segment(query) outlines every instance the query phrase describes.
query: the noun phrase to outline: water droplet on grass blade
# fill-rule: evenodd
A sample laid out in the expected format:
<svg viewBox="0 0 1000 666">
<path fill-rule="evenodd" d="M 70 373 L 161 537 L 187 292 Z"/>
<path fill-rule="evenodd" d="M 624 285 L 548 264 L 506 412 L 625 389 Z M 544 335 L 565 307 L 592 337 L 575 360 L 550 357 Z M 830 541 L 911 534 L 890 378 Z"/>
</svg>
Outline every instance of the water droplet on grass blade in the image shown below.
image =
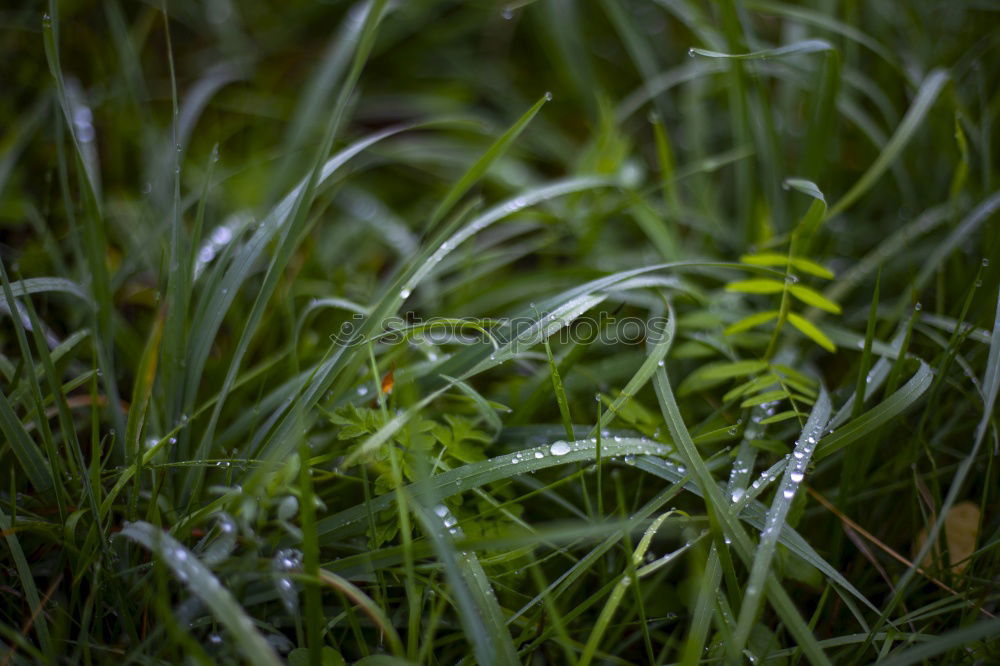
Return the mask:
<svg viewBox="0 0 1000 666">
<path fill-rule="evenodd" d="M 570 452 L 571 448 L 567 442 L 561 440 L 551 444 L 550 449 L 550 453 L 554 456 L 562 456 Z"/>
</svg>

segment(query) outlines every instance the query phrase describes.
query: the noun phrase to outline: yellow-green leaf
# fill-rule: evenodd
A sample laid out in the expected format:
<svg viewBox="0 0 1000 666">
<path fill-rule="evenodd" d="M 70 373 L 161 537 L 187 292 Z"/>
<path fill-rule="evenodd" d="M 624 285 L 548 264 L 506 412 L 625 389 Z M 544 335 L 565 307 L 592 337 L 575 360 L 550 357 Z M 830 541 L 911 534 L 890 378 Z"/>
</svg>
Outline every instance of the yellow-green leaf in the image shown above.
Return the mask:
<svg viewBox="0 0 1000 666">
<path fill-rule="evenodd" d="M 791 285 L 790 288 L 792 295 L 807 304 L 835 314 L 840 314 L 842 310 L 839 305 L 830 300 L 811 288 L 800 285 Z"/>
<path fill-rule="evenodd" d="M 781 292 L 785 286 L 782 281 L 767 279 L 753 279 L 749 280 L 739 281 L 732 282 L 726 285 L 725 290 L 731 292 L 754 293 L 765 294 Z"/>
<path fill-rule="evenodd" d="M 745 331 L 770 321 L 778 316 L 778 310 L 772 310 L 751 315 L 736 322 L 727 327 L 724 331 L 725 335 L 730 335 Z"/>
<path fill-rule="evenodd" d="M 741 256 L 740 261 L 749 265 L 764 266 L 784 266 L 790 264 L 799 271 L 826 279 L 834 278 L 834 273 L 827 268 L 809 259 L 801 257 L 791 257 L 778 253 L 761 253 L 759 254 L 745 255 Z"/>
<path fill-rule="evenodd" d="M 744 255 L 740 257 L 740 261 L 747 264 L 759 266 L 782 266 L 787 264 L 788 258 L 786 255 L 777 253 L 759 253 L 761 254 Z"/>
<path fill-rule="evenodd" d="M 760 422 L 761 425 L 765 425 L 784 421 L 793 418 L 797 416 L 797 412 L 790 410 L 788 410 L 763 419 Z"/>
<path fill-rule="evenodd" d="M 732 378 L 750 375 L 762 371 L 768 367 L 767 362 L 763 361 L 748 360 L 746 361 L 730 362 L 711 364 L 703 366 L 687 377 L 678 388 L 678 393 L 683 395 L 698 390 L 705 389 Z"/>
<path fill-rule="evenodd" d="M 831 352 L 836 351 L 836 345 L 815 325 L 799 315 L 794 313 L 788 313 L 788 319 L 791 324 L 801 332 L 825 349 Z"/>
<path fill-rule="evenodd" d="M 740 404 L 741 408 L 750 407 L 783 399 L 789 395 L 785 390 L 773 390 L 762 393 L 745 400 Z"/>
<path fill-rule="evenodd" d="M 805 258 L 796 257 L 791 260 L 792 266 L 802 272 L 820 277 L 826 279 L 833 279 L 834 273 L 824 266 Z"/>
</svg>

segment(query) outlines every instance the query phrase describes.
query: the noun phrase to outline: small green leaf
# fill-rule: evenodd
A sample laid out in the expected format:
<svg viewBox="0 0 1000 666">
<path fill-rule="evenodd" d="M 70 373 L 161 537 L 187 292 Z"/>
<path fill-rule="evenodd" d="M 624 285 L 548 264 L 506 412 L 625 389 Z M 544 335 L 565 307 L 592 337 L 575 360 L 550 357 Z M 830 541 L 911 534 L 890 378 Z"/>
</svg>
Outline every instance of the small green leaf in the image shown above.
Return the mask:
<svg viewBox="0 0 1000 666">
<path fill-rule="evenodd" d="M 793 257 L 791 261 L 792 266 L 802 272 L 820 277 L 826 279 L 833 279 L 835 276 L 831 270 L 811 260 L 799 257 Z"/>
<path fill-rule="evenodd" d="M 724 402 L 729 402 L 741 396 L 759 391 L 773 386 L 777 382 L 777 378 L 773 373 L 768 373 L 744 383 L 729 391 L 723 398 Z"/>
<path fill-rule="evenodd" d="M 801 332 L 826 350 L 832 352 L 836 351 L 836 345 L 816 326 L 798 314 L 792 313 L 788 313 L 788 321 Z"/>
<path fill-rule="evenodd" d="M 791 257 L 778 253 L 761 253 L 741 256 L 740 261 L 746 264 L 758 266 L 785 266 L 790 264 L 801 272 L 832 280 L 834 273 L 827 268 L 811 260 L 800 257 Z"/>
<path fill-rule="evenodd" d="M 723 332 L 727 335 L 731 335 L 748 330 L 768 322 L 776 318 L 779 313 L 777 310 L 763 312 L 754 314 L 744 318 L 728 326 Z"/>
<path fill-rule="evenodd" d="M 783 399 L 789 395 L 785 390 L 771 390 L 747 399 L 741 403 L 741 407 L 750 407 Z"/>
<path fill-rule="evenodd" d="M 681 384 L 678 391 L 682 395 L 712 387 L 729 379 L 750 375 L 765 370 L 768 366 L 766 361 L 747 360 L 745 361 L 718 363 L 703 366 L 687 377 Z"/>
<path fill-rule="evenodd" d="M 764 294 L 777 293 L 784 290 L 785 284 L 781 281 L 763 278 L 732 282 L 726 285 L 725 290 L 729 292 L 753 293 Z"/>
<path fill-rule="evenodd" d="M 791 285 L 790 288 L 792 295 L 807 304 L 835 314 L 840 314 L 842 311 L 839 305 L 823 296 L 811 288 L 800 285 Z"/>
<path fill-rule="evenodd" d="M 755 254 L 741 255 L 740 261 L 747 264 L 759 266 L 783 266 L 788 263 L 788 259 L 787 255 L 778 253 L 761 253 Z"/>
</svg>

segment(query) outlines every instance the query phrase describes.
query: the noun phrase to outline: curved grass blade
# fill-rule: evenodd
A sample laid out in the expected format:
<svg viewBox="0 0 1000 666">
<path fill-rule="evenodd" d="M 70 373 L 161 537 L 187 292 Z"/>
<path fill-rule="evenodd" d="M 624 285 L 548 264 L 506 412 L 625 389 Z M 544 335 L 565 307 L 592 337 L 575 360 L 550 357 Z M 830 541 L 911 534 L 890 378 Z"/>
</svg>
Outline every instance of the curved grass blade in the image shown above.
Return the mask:
<svg viewBox="0 0 1000 666">
<path fill-rule="evenodd" d="M 21 546 L 10 517 L 0 507 L 0 532 L 4 537 L 24 592 L 25 600 L 31 609 L 41 609 L 41 599 L 38 593 L 34 574 Z M 45 652 L 49 652 L 51 636 L 49 629 L 48 620 L 44 612 L 39 612 L 34 625 L 40 646 Z M 10 657 L 13 652 L 8 652 L 6 656 Z"/>
<path fill-rule="evenodd" d="M 829 397 L 825 390 L 821 389 L 819 396 L 792 454 L 779 490 L 776 494 L 767 515 L 765 527 L 757 547 L 735 629 L 727 648 L 731 660 L 739 661 L 761 606 L 765 580 L 769 574 L 781 532 L 784 527 L 797 489 L 802 481 L 813 452 L 831 415 L 832 407 Z"/>
<path fill-rule="evenodd" d="M 753 557 L 751 541 L 727 507 L 727 501 L 697 449 L 684 422 L 665 371 L 662 367 L 656 371 L 654 385 L 665 421 L 680 454 L 694 474 L 695 482 L 702 492 L 706 507 L 712 519 L 730 539 L 740 557 L 747 563 L 752 563 Z M 766 589 L 769 601 L 790 632 L 795 638 L 806 655 L 813 663 L 827 666 L 830 662 L 787 593 L 773 574 L 768 574 L 766 584 Z"/>
<path fill-rule="evenodd" d="M 282 663 L 275 651 L 256 629 L 253 622 L 228 589 L 224 588 L 212 572 L 189 550 L 160 528 L 143 521 L 124 524 L 120 535 L 135 541 L 154 553 L 173 573 L 175 577 L 209 608 L 215 617 L 231 634 L 234 642 L 248 662 L 256 666 L 277 666 Z"/>
<path fill-rule="evenodd" d="M 886 423 L 903 412 L 917 401 L 930 386 L 933 380 L 933 374 L 929 366 L 921 360 L 919 369 L 904 386 L 870 410 L 847 423 L 822 439 L 817 448 L 815 455 L 817 461 L 823 459 L 856 441 L 868 433 Z"/>
<path fill-rule="evenodd" d="M 918 292 L 922 290 L 941 263 L 951 255 L 953 251 L 963 243 L 986 221 L 993 218 L 1000 206 L 1000 191 L 994 191 L 970 212 L 943 241 L 937 244 L 933 253 L 922 261 L 921 269 L 914 281 L 912 287 L 913 291 Z"/>
<path fill-rule="evenodd" d="M 319 569 L 319 580 L 330 587 L 339 591 L 352 601 L 366 613 L 385 635 L 388 640 L 390 648 L 397 657 L 405 654 L 405 649 L 397 631 L 382 609 L 362 590 L 348 580 L 335 573 L 324 569 Z"/>
<path fill-rule="evenodd" d="M 68 279 L 55 277 L 40 277 L 18 280 L 10 283 L 11 292 L 15 298 L 37 293 L 56 292 L 70 294 L 80 299 L 90 307 L 94 307 L 94 302 L 90 294 L 78 284 Z"/>
<path fill-rule="evenodd" d="M 928 660 L 951 650 L 968 650 L 974 642 L 991 637 L 995 638 L 1000 632 L 1000 618 L 980 622 L 931 638 L 925 638 L 926 642 L 918 646 L 909 648 L 904 651 L 877 662 L 881 666 L 906 666 L 919 663 L 928 663 Z"/>
<path fill-rule="evenodd" d="M 833 46 L 827 41 L 820 39 L 808 39 L 781 47 L 740 54 L 730 54 L 698 48 L 690 48 L 688 52 L 691 55 L 698 55 L 711 58 L 737 60 L 758 60 L 791 56 L 834 50 Z"/>
<path fill-rule="evenodd" d="M 886 169 L 901 155 L 903 149 L 915 133 L 938 96 L 950 76 L 944 69 L 936 69 L 929 73 L 922 83 L 913 102 L 892 137 L 869 168 L 849 190 L 829 209 L 828 217 L 832 217 L 844 211 L 873 186 Z"/>
<path fill-rule="evenodd" d="M 893 594 L 876 623 L 871 628 L 872 635 L 880 629 L 898 604 L 903 601 L 906 589 L 916 575 L 919 565 L 934 546 L 943 527 L 949 511 L 956 501 L 968 475 L 974 464 L 987 432 L 1000 389 L 1000 292 L 998 292 L 994 323 L 989 352 L 982 382 L 983 392 L 983 414 L 976 428 L 974 440 L 969 452 L 960 462 L 949 486 L 949 490 L 939 508 L 939 515 L 928 532 L 926 539 L 923 545 L 913 557 L 913 563 L 899 580 Z M 862 654 L 867 648 L 871 640 L 870 636 L 858 650 L 858 655 Z"/>
<path fill-rule="evenodd" d="M 747 0 L 745 6 L 749 9 L 760 12 L 773 14 L 781 16 L 839 34 L 867 48 L 898 70 L 901 69 L 896 59 L 889 49 L 864 32 L 849 24 L 810 8 L 766 0 Z"/>
<path fill-rule="evenodd" d="M 431 509 L 417 501 L 414 506 L 414 511 L 443 566 L 465 633 L 472 644 L 478 662 L 482 664 L 497 664 L 510 665 L 519 664 L 516 648 L 488 578 L 474 553 L 466 551 L 457 552 L 453 539 L 464 536 L 454 517 L 445 505 L 437 504 Z"/>
<path fill-rule="evenodd" d="M 451 211 L 454 206 L 469 189 L 483 177 L 492 164 L 504 154 L 540 110 L 544 104 L 552 99 L 551 93 L 545 93 L 533 106 L 495 141 L 487 150 L 463 175 L 459 180 L 455 182 L 432 213 L 425 228 L 432 229 Z"/>
<path fill-rule="evenodd" d="M 615 612 L 622 601 L 630 585 L 636 582 L 626 571 L 614 586 L 589 635 L 580 658 L 577 662 L 577 666 L 588 666 L 594 658 L 599 644 L 607 629 Z M 668 511 L 659 516 L 646 530 L 631 557 L 633 568 L 642 564 L 653 537 L 672 512 Z M 695 539 L 676 550 L 635 572 L 637 578 L 654 571 L 676 558 L 691 548 L 698 539 Z"/>
<path fill-rule="evenodd" d="M 596 439 L 588 438 L 569 442 L 561 440 L 459 467 L 410 484 L 404 488 L 409 496 L 425 505 L 434 505 L 451 496 L 478 488 L 485 484 L 523 474 L 528 474 L 552 467 L 572 463 L 589 463 L 596 460 Z M 392 506 L 394 493 L 374 497 L 367 505 L 357 505 L 321 519 L 317 523 L 317 534 L 324 539 L 339 538 L 360 533 L 365 529 L 369 508 L 376 513 Z M 660 443 L 638 438 L 612 437 L 602 439 L 602 456 L 606 458 L 646 454 L 670 457 L 673 449 Z"/>
</svg>

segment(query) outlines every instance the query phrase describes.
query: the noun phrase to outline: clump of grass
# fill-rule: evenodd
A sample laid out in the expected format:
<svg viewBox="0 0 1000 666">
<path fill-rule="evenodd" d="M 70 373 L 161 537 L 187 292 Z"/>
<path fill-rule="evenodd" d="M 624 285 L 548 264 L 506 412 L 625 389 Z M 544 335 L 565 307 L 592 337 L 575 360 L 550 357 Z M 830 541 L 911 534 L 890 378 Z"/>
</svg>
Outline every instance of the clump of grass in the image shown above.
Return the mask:
<svg viewBox="0 0 1000 666">
<path fill-rule="evenodd" d="M 983 6 L 918 2 L 889 17 L 876 2 L 829 11 L 826 4 L 526 1 L 507 5 L 369 1 L 285 8 L 223 0 L 202 4 L 67 6 L 8 11 L 0 184 L 0 382 L 2 581 L 0 640 L 4 663 L 688 663 L 988 663 L 997 660 L 996 396 L 1000 383 L 1000 311 L 995 138 L 994 14 Z M 977 509 L 977 525 L 955 520 L 958 504 Z"/>
</svg>

